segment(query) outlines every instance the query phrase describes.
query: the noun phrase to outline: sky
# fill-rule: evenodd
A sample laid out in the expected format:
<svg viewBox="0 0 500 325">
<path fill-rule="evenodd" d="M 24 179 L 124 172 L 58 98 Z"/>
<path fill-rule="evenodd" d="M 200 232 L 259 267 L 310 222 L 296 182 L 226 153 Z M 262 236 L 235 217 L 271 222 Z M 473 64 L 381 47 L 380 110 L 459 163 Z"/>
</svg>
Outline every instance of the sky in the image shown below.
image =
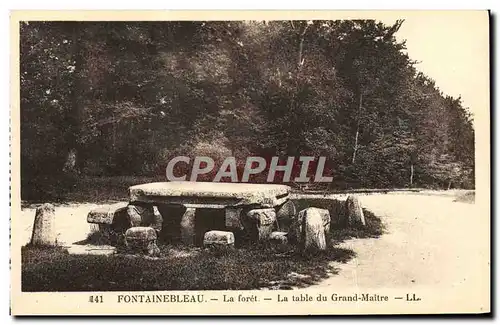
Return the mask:
<svg viewBox="0 0 500 325">
<path fill-rule="evenodd" d="M 489 109 L 489 49 L 488 18 L 485 11 L 467 12 L 414 12 L 401 15 L 406 20 L 396 35 L 397 39 L 401 41 L 405 40 L 410 58 L 420 62 L 417 66 L 418 70 L 423 72 L 434 80 L 443 93 L 456 97 L 461 96 L 463 104 L 473 115 L 475 119 Z M 397 19 L 387 18 L 381 20 L 385 23 L 391 24 Z"/>
</svg>

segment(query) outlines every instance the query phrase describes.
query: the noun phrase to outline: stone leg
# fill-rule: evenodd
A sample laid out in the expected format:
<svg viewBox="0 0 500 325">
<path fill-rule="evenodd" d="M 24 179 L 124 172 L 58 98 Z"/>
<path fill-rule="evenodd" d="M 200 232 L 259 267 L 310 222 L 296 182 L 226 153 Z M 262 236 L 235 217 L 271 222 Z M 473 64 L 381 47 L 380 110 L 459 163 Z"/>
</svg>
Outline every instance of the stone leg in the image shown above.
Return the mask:
<svg viewBox="0 0 500 325">
<path fill-rule="evenodd" d="M 272 208 L 265 209 L 255 209 L 248 211 L 246 216 L 251 223 L 257 227 L 258 235 L 258 241 L 263 241 L 267 239 L 275 227 L 276 225 L 276 211 Z"/>
<path fill-rule="evenodd" d="M 293 201 L 290 200 L 285 203 L 276 209 L 276 215 L 277 221 L 278 231 L 286 232 L 289 231 L 291 225 L 297 214 L 297 209 Z"/>
<path fill-rule="evenodd" d="M 129 204 L 127 208 L 127 212 L 131 227 L 148 226 L 155 228 L 158 227 L 153 205 L 149 204 L 145 204 L 133 203 L 134 204 Z"/>
<path fill-rule="evenodd" d="M 317 208 L 318 213 L 320 214 L 323 221 L 323 226 L 325 234 L 325 239 L 328 246 L 331 240 L 330 235 L 331 222 L 331 218 L 329 210 L 325 209 L 321 209 Z"/>
<path fill-rule="evenodd" d="M 183 216 L 187 209 L 183 206 L 170 205 L 164 204 L 157 205 L 158 210 L 161 215 L 163 221 L 161 230 L 160 237 L 164 242 L 171 243 L 179 242 L 182 236 L 181 233 L 181 221 Z"/>
<path fill-rule="evenodd" d="M 182 216 L 180 224 L 181 240 L 183 244 L 188 245 L 195 245 L 195 238 L 196 234 L 195 227 L 195 220 L 196 208 L 187 208 Z"/>
<path fill-rule="evenodd" d="M 229 207 L 225 209 L 225 225 L 227 228 L 234 229 L 242 230 L 243 226 L 240 217 L 243 209 L 241 208 L 237 208 Z"/>
<path fill-rule="evenodd" d="M 266 224 L 264 225 L 260 225 L 258 228 L 259 237 L 259 241 L 263 241 L 269 238 L 270 234 L 273 232 L 274 226 L 273 224 Z"/>
</svg>

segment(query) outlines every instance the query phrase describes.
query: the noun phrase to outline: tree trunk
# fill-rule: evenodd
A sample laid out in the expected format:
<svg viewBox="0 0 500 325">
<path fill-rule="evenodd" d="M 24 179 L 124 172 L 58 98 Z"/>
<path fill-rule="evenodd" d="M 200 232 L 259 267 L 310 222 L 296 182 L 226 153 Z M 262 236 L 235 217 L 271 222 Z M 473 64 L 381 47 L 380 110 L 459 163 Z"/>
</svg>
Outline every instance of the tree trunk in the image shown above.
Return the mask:
<svg viewBox="0 0 500 325">
<path fill-rule="evenodd" d="M 298 65 L 299 67 L 303 65 L 303 49 L 304 37 L 306 32 L 308 28 L 308 26 L 307 24 L 300 36 L 299 50 L 298 61 Z"/>
<path fill-rule="evenodd" d="M 73 164 L 73 168 L 71 172 L 79 170 L 80 162 L 78 158 L 80 150 L 80 139 L 84 107 L 82 102 L 83 84 L 82 76 L 83 60 L 81 42 L 82 44 L 80 22 L 74 22 L 72 33 L 72 56 L 73 54 L 75 68 L 73 74 L 73 82 L 71 94 L 71 108 L 68 113 L 67 138 L 67 147 L 70 151 L 68 158 L 64 167 L 66 170 L 66 164 Z M 69 159 L 75 160 L 70 163 Z"/>
<path fill-rule="evenodd" d="M 304 29 L 300 35 L 299 47 L 298 52 L 298 59 L 296 73 L 294 80 L 295 86 L 295 90 L 294 90 L 290 99 L 290 114 L 294 115 L 293 114 L 296 104 L 295 96 L 297 91 L 299 87 L 299 76 L 303 62 L 303 50 L 305 34 L 308 28 L 307 24 Z M 296 144 L 292 142 L 293 137 L 288 137 L 289 141 L 288 139 L 286 146 L 286 150 L 289 154 L 292 148 L 295 150 L 297 148 Z M 297 125 L 295 119 L 292 123 L 291 119 L 287 119 L 288 123 L 288 130 L 293 129 L 293 125 Z"/>
<path fill-rule="evenodd" d="M 359 128 L 359 121 L 358 124 L 355 137 L 355 142 L 353 155 L 352 160 L 352 164 L 356 163 L 355 162 L 356 155 L 358 147 Z"/>
<path fill-rule="evenodd" d="M 410 186 L 411 188 L 413 184 L 414 170 L 414 166 L 412 162 L 411 166 L 410 181 Z"/>
</svg>

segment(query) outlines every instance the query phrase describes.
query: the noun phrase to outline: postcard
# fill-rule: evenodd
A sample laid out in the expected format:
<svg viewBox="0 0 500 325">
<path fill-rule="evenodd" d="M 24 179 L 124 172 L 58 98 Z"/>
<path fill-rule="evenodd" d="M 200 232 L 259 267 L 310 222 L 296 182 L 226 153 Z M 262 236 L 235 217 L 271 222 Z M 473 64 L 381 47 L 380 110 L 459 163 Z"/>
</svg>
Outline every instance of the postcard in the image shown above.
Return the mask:
<svg viewBox="0 0 500 325">
<path fill-rule="evenodd" d="M 11 314 L 20 315 L 371 315 L 398 314 L 487 314 L 491 313 L 490 116 L 489 11 L 11 11 Z"/>
</svg>

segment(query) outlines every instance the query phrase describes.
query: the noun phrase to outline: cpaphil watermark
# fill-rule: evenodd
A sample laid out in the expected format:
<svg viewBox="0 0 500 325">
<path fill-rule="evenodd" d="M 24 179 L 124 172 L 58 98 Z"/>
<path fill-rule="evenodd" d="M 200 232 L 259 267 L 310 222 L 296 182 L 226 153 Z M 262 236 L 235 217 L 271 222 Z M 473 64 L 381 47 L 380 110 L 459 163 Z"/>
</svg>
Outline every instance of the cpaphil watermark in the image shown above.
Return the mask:
<svg viewBox="0 0 500 325">
<path fill-rule="evenodd" d="M 247 157 L 242 169 L 235 157 L 229 157 L 225 158 L 220 167 L 216 167 L 216 163 L 211 157 L 203 156 L 197 156 L 191 162 L 191 158 L 186 156 L 178 156 L 169 161 L 166 168 L 166 176 L 169 181 L 197 181 L 199 177 L 205 175 L 216 172 L 212 180 L 214 182 L 228 181 L 233 182 L 248 182 L 252 176 L 261 175 L 267 173 L 266 182 L 274 182 L 278 172 L 282 174 L 282 183 L 293 182 L 302 183 L 317 182 L 332 182 L 333 177 L 329 176 L 325 176 L 325 169 L 326 157 L 301 156 L 299 157 L 288 157 L 284 163 L 277 157 L 272 157 L 269 163 L 264 158 L 255 156 Z M 173 174 L 177 170 L 177 176 Z M 178 167 L 182 165 L 183 169 Z"/>
</svg>

